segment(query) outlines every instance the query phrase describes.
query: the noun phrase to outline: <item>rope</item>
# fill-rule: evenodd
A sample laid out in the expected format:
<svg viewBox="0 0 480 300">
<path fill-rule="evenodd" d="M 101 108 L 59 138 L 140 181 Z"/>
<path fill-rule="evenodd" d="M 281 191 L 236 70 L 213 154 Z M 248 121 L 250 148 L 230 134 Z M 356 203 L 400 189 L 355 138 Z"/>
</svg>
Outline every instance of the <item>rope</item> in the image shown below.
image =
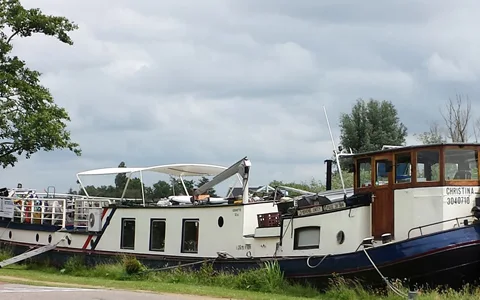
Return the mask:
<svg viewBox="0 0 480 300">
<path fill-rule="evenodd" d="M 288 224 L 287 225 L 287 226 L 283 232 L 282 236 L 280 238 L 281 242 L 282 241 L 286 234 L 292 222 L 293 218 L 293 215 L 291 219 L 290 219 Z M 277 243 L 275 251 L 273 255 L 274 259 L 275 258 L 277 257 L 277 253 L 279 249 L 279 243 Z"/>
<path fill-rule="evenodd" d="M 313 267 L 310 263 L 310 259 L 315 257 L 317 256 L 311 256 L 307 258 L 307 262 L 306 262 L 308 267 L 313 269 L 314 268 L 318 267 L 330 254 L 325 255 L 322 259 L 321 259 L 319 263 L 314 266 Z"/>
<path fill-rule="evenodd" d="M 401 297 L 408 298 L 408 295 L 404 293 L 398 289 L 391 283 L 388 280 L 380 271 L 375 264 L 367 252 L 365 248 L 364 247 L 363 251 L 372 265 L 380 276 L 385 282 L 388 287 L 396 294 Z"/>
<path fill-rule="evenodd" d="M 165 267 L 157 269 L 152 269 L 146 270 L 140 273 L 142 273 L 157 272 L 166 270 L 178 268 L 182 267 L 195 265 L 210 261 L 214 261 L 218 258 L 214 258 L 212 259 L 204 260 L 190 263 L 182 264 L 173 266 Z"/>
</svg>

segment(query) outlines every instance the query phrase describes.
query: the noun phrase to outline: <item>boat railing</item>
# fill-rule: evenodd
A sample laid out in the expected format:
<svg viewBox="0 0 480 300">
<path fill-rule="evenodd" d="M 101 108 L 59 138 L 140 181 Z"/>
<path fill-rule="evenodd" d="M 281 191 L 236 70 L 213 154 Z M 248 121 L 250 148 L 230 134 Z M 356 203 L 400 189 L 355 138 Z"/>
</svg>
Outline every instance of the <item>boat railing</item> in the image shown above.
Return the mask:
<svg viewBox="0 0 480 300">
<path fill-rule="evenodd" d="M 422 229 L 433 226 L 443 224 L 449 222 L 456 221 L 456 223 L 454 226 L 460 227 L 460 220 L 463 220 L 464 225 L 465 225 L 469 224 L 464 222 L 466 221 L 468 222 L 467 218 L 471 218 L 471 215 L 466 215 L 466 216 L 449 219 L 431 223 L 415 227 L 411 228 L 408 232 L 408 239 L 410 238 L 410 234 L 415 230 L 419 230 L 420 231 L 420 235 L 423 235 L 423 231 Z"/>
<path fill-rule="evenodd" d="M 55 198 L 1 198 L 1 200 L 7 199 L 13 201 L 13 222 L 31 224 L 61 226 L 62 229 L 86 230 L 88 226 L 88 213 L 91 208 L 100 208 L 111 205 L 111 201 L 107 199 L 83 198 L 65 198 L 61 199 Z"/>
</svg>

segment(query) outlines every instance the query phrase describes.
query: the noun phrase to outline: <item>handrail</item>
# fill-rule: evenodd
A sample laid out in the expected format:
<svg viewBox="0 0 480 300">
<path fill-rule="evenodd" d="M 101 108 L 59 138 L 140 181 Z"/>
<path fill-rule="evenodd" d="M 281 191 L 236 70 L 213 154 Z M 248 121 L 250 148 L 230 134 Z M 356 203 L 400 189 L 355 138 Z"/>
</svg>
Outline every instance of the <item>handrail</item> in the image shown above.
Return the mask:
<svg viewBox="0 0 480 300">
<path fill-rule="evenodd" d="M 53 225 L 60 226 L 63 230 L 73 226 L 74 230 L 79 229 L 86 230 L 88 222 L 88 214 L 90 208 L 99 208 L 109 206 L 112 202 L 107 199 L 66 199 L 44 198 L 16 198 L 0 197 L 0 202 L 4 199 L 13 200 L 14 209 L 13 222 Z"/>
<path fill-rule="evenodd" d="M 422 228 L 428 227 L 441 224 L 448 222 L 455 221 L 457 222 L 456 226 L 460 227 L 460 224 L 459 219 L 464 219 L 473 217 L 470 215 L 466 215 L 466 216 L 449 219 L 423 225 L 411 228 L 408 232 L 408 239 L 410 238 L 410 234 L 413 230 L 417 230 L 417 228 L 420 232 L 420 235 L 424 235 L 423 234 Z"/>
</svg>

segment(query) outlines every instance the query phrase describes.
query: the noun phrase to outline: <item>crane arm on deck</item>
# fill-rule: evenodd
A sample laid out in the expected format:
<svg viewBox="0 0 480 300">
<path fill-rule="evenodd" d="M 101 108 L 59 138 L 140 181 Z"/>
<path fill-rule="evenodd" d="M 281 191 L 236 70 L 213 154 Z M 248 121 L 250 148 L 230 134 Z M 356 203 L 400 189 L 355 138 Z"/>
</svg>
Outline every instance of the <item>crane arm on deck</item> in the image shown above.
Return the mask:
<svg viewBox="0 0 480 300">
<path fill-rule="evenodd" d="M 242 177 L 243 195 L 243 201 L 244 203 L 248 202 L 248 184 L 249 174 L 251 163 L 246 156 L 221 173 L 217 175 L 210 181 L 204 184 L 197 188 L 194 192 L 194 198 L 206 192 L 210 189 L 222 182 L 228 179 L 233 175 L 238 174 Z"/>
</svg>

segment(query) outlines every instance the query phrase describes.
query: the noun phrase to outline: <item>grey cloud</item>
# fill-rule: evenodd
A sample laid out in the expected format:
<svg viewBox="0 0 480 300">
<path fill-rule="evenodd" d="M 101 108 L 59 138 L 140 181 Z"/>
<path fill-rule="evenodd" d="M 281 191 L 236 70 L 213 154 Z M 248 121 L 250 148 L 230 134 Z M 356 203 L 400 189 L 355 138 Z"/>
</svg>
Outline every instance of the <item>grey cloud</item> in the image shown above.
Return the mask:
<svg viewBox="0 0 480 300">
<path fill-rule="evenodd" d="M 274 179 L 295 180 L 324 179 L 324 159 L 332 156 L 331 143 L 322 107 L 326 105 L 337 144 L 339 134 L 338 121 L 341 112 L 349 112 L 358 97 L 390 100 L 396 105 L 401 119 L 412 134 L 427 130 L 429 120 L 442 120 L 437 108 L 458 92 L 468 93 L 473 101 L 479 96 L 478 84 L 480 39 L 476 36 L 478 2 L 469 1 L 461 7 L 450 1 L 363 2 L 347 1 L 240 1 L 207 0 L 199 1 L 73 1 L 45 0 L 40 3 L 25 0 L 27 6 L 40 6 L 47 13 L 64 15 L 80 24 L 80 29 L 74 33 L 74 47 L 60 45 L 51 38 L 38 37 L 15 41 L 16 53 L 26 60 L 30 66 L 43 72 L 42 82 L 51 90 L 58 104 L 67 108 L 72 118 L 70 126 L 73 138 L 81 143 L 84 152 L 80 159 L 67 152 L 40 153 L 29 161 L 22 160 L 16 168 L 6 170 L 7 183 L 14 185 L 19 177 L 39 186 L 54 184 L 67 188 L 71 186 L 76 172 L 86 169 L 114 166 L 123 160 L 129 165 L 148 165 L 181 162 L 201 162 L 228 165 L 246 154 L 252 159 L 255 182 L 264 183 Z"/>
</svg>

